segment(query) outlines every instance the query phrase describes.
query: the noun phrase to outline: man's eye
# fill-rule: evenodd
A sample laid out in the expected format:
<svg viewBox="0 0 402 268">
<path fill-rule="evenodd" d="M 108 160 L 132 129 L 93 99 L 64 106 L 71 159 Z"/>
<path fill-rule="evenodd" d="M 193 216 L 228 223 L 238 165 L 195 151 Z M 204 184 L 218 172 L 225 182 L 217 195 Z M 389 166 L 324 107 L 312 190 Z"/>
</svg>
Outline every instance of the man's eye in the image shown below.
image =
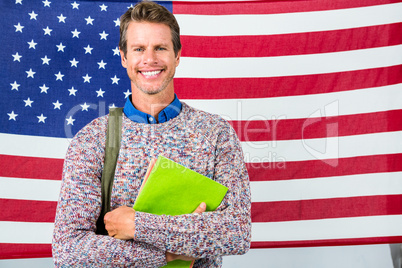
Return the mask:
<svg viewBox="0 0 402 268">
<path fill-rule="evenodd" d="M 141 48 L 135 48 L 134 51 L 137 52 L 141 52 L 144 50 Z"/>
<path fill-rule="evenodd" d="M 162 47 L 159 47 L 155 50 L 160 51 L 166 50 L 166 49 Z"/>
</svg>

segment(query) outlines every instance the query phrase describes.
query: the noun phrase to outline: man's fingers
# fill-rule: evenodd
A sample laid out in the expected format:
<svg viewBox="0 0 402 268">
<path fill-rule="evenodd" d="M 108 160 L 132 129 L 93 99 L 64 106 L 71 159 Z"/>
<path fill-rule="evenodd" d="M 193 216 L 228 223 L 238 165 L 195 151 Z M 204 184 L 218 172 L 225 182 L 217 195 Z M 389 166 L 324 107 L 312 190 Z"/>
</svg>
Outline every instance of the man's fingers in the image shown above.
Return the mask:
<svg viewBox="0 0 402 268">
<path fill-rule="evenodd" d="M 202 202 L 193 213 L 201 213 L 205 212 L 206 208 L 206 203 Z"/>
</svg>

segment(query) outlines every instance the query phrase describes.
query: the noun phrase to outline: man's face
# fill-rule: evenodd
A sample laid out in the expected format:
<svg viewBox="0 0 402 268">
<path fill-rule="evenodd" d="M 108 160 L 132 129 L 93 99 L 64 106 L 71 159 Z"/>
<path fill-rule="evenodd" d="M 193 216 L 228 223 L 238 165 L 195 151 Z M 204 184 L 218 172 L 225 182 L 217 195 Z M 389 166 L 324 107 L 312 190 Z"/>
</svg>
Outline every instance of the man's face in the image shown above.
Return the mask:
<svg viewBox="0 0 402 268">
<path fill-rule="evenodd" d="M 170 27 L 166 25 L 157 23 L 141 22 L 133 22 L 129 24 L 127 31 L 127 52 L 125 56 L 122 51 L 120 51 L 123 67 L 127 68 L 127 72 L 132 84 L 133 90 L 139 90 L 147 94 L 156 94 L 166 89 L 173 91 L 173 79 L 177 65 L 178 67 L 180 56 L 180 50 L 176 57 L 174 52 Z"/>
</svg>

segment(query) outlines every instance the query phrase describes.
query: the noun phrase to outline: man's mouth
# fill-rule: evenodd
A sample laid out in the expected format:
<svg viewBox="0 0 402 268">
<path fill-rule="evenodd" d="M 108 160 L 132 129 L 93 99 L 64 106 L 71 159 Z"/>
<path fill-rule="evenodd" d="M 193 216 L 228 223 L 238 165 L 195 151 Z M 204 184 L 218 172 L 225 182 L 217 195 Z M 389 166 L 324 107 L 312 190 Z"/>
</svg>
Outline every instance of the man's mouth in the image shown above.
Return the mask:
<svg viewBox="0 0 402 268">
<path fill-rule="evenodd" d="M 160 72 L 161 74 L 162 70 L 158 70 L 154 71 L 141 71 L 141 75 L 142 74 L 146 77 L 150 77 L 157 76 Z"/>
</svg>

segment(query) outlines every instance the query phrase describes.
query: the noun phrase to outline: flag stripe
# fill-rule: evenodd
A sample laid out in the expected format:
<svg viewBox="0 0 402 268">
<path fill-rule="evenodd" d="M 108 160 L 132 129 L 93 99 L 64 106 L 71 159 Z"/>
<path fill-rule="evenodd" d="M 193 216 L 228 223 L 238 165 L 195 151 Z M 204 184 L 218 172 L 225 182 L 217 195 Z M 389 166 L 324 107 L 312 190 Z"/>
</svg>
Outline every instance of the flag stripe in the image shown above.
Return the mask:
<svg viewBox="0 0 402 268">
<path fill-rule="evenodd" d="M 383 195 L 379 196 L 361 196 L 345 198 L 320 199 L 274 202 L 254 202 L 252 206 L 252 222 L 270 222 L 283 221 L 306 220 L 329 218 L 356 217 L 364 216 L 389 215 L 393 215 L 402 214 L 402 195 Z"/>
<path fill-rule="evenodd" d="M 393 172 L 402 171 L 402 154 L 384 154 L 382 155 L 372 155 L 355 157 L 343 158 L 338 159 L 336 168 L 321 160 L 299 161 L 270 162 L 250 163 L 246 163 L 251 182 L 252 181 L 285 180 L 309 178 L 336 176 L 371 173 L 384 172 Z"/>
<path fill-rule="evenodd" d="M 294 119 L 262 120 L 236 121 L 230 121 L 238 136 L 241 141 L 261 141 L 284 140 L 307 139 L 337 136 L 343 136 L 364 134 L 380 132 L 397 131 L 402 130 L 402 120 L 398 120 L 402 117 L 402 110 L 394 110 L 381 112 L 364 114 L 356 114 L 341 116 L 334 116 L 318 118 Z M 329 132 L 331 124 L 337 124 L 337 131 Z"/>
<path fill-rule="evenodd" d="M 355 217 L 328 219 L 297 221 L 252 223 L 252 239 L 255 242 L 270 241 L 304 241 L 319 240 L 344 239 L 397 236 L 402 236 L 402 230 L 400 227 L 402 224 L 402 215 L 390 215 L 386 216 L 377 216 Z M 344 228 L 339 228 L 340 225 Z"/>
<path fill-rule="evenodd" d="M 369 244 L 391 244 L 400 243 L 402 240 L 402 236 L 398 236 L 385 236 L 377 237 L 361 238 L 357 237 L 349 239 L 335 239 L 327 240 L 323 239 L 296 241 L 275 241 L 255 242 L 251 242 L 251 248 L 282 248 L 303 247 L 338 246 L 360 245 Z"/>
<path fill-rule="evenodd" d="M 232 58 L 218 58 L 180 57 L 180 64 L 176 71 L 176 78 L 239 78 L 246 77 L 250 78 L 267 77 L 276 77 L 302 75 L 318 74 L 349 71 L 364 69 L 377 68 L 402 64 L 402 45 L 401 45 L 337 52 L 302 55 L 295 55 L 275 57 L 254 57 Z M 249 68 L 252 66 L 258 66 L 258 68 Z"/>
<path fill-rule="evenodd" d="M 327 116 L 337 116 L 370 113 L 402 109 L 402 102 L 398 101 L 402 98 L 402 84 L 396 84 L 387 86 L 323 94 L 317 94 L 311 95 L 269 98 L 241 99 L 225 99 L 213 100 L 187 99 L 183 101 L 194 107 L 211 113 L 220 115 L 227 120 L 272 120 L 289 119 L 312 118 Z"/>
<path fill-rule="evenodd" d="M 389 24 L 340 30 L 277 35 L 237 36 L 181 36 L 181 40 L 183 47 L 181 57 L 262 57 L 276 56 L 297 55 L 323 53 L 362 49 L 386 46 L 398 45 L 402 43 L 402 27 L 402 23 Z M 351 38 L 355 41 L 353 43 L 349 42 Z M 303 47 L 299 44 L 308 44 Z"/>
<path fill-rule="evenodd" d="M 2 212 L 0 215 L 0 221 L 10 221 L 33 222 L 54 222 L 57 203 L 57 201 L 50 202 L 50 201 L 19 200 L 16 199 L 0 199 L 0 207 L 2 208 Z"/>
<path fill-rule="evenodd" d="M 60 193 L 61 181 L 47 180 L 34 179 L 14 178 L 0 177 L 0 196 L 4 199 L 12 199 L 44 201 L 57 201 Z"/>
<path fill-rule="evenodd" d="M 363 196 L 388 195 L 397 195 L 402 194 L 402 172 L 390 172 L 384 173 L 360 174 L 307 179 L 289 180 L 263 181 L 251 182 L 252 202 L 266 202 L 289 201 L 317 199 L 339 198 Z M 287 191 L 283 191 L 280 189 L 287 189 Z"/>
<path fill-rule="evenodd" d="M 0 243 L 0 259 L 7 259 L 30 258 L 37 258 L 52 257 L 51 247 L 51 243 L 45 244 L 27 244 L 7 243 Z"/>
<path fill-rule="evenodd" d="M 47 244 L 52 242 L 52 234 L 54 226 L 54 223 L 32 222 L 3 221 L 0 221 L 0 243 L 11 243 L 34 244 Z"/>
<path fill-rule="evenodd" d="M 272 77 L 250 78 L 221 78 L 217 79 L 201 78 L 175 78 L 175 89 L 178 96 L 183 99 L 233 99 L 262 98 L 303 95 L 308 95 L 322 93 L 326 93 L 384 86 L 402 83 L 402 65 L 385 67 L 344 72 L 339 72 L 324 74 L 314 74 L 298 76 Z M 339 84 L 338 81 L 345 81 Z"/>
<path fill-rule="evenodd" d="M 396 132 L 389 132 L 368 134 L 339 137 L 332 137 L 316 139 L 276 141 L 254 142 L 243 142 L 241 143 L 246 161 L 254 163 L 269 162 L 301 161 L 312 160 L 319 160 L 326 161 L 334 167 L 338 164 L 340 158 L 385 154 L 396 154 L 402 153 L 402 143 L 395 143 L 396 140 L 402 140 L 402 131 Z"/>
<path fill-rule="evenodd" d="M 249 1 L 245 4 L 244 2 L 233 2 L 229 5 L 223 1 L 214 1 L 213 5 L 210 3 L 203 1 L 193 2 L 189 1 L 185 1 L 173 5 L 173 14 L 188 14 L 211 15 L 243 14 L 276 14 L 280 13 L 303 12 L 326 10 L 332 10 L 350 8 L 355 8 L 367 6 L 386 4 L 397 2 L 401 2 L 398 0 L 356 0 L 354 1 L 290 1 Z"/>
<path fill-rule="evenodd" d="M 218 16 L 214 15 L 198 15 L 176 14 L 176 19 L 181 27 L 181 35 L 210 36 L 264 35 L 325 31 L 345 29 L 395 23 L 402 22 L 401 13 L 402 15 L 402 3 L 396 3 L 392 4 L 380 5 L 356 8 L 307 12 L 275 14 L 260 14 L 222 15 Z M 261 25 L 269 25 L 273 27 L 261 27 Z"/>
<path fill-rule="evenodd" d="M 0 177 L 34 178 L 39 179 L 60 180 L 61 178 L 64 159 L 43 158 L 33 157 L 29 157 L 6 155 L 0 155 Z"/>
</svg>

